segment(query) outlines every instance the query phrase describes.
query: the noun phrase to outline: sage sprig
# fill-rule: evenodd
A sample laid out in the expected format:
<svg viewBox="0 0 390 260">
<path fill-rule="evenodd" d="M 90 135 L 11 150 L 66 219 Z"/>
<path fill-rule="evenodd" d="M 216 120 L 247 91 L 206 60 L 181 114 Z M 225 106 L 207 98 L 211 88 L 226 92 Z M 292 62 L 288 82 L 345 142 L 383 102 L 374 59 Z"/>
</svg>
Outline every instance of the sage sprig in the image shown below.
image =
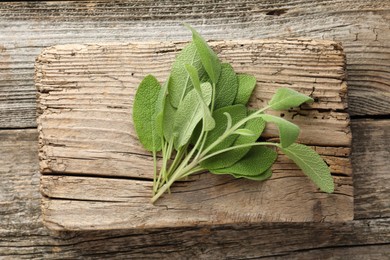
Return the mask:
<svg viewBox="0 0 390 260">
<path fill-rule="evenodd" d="M 277 157 L 275 149 L 279 149 L 298 165 L 302 170 L 322 191 L 330 193 L 334 191 L 334 184 L 329 168 L 320 156 L 312 149 L 302 144 L 295 143 L 299 134 L 298 126 L 282 118 L 264 113 L 268 110 L 285 110 L 309 102 L 313 102 L 312 98 L 288 88 L 279 88 L 265 107 L 255 111 L 249 110 L 246 106 L 256 85 L 256 79 L 251 75 L 235 72 L 230 64 L 221 62 L 216 54 L 198 32 L 188 26 L 192 33 L 192 41 L 178 55 L 172 66 L 170 75 L 162 87 L 155 77 L 149 75 L 144 78 L 137 89 L 133 106 L 133 119 L 136 132 L 141 143 L 145 149 L 152 152 L 154 160 L 154 181 L 151 201 L 154 202 L 169 189 L 174 182 L 194 174 L 207 171 L 213 174 L 229 174 L 237 178 L 243 178 L 260 181 L 270 178 L 272 174 L 271 168 Z M 279 128 L 280 143 L 272 142 L 259 142 L 258 140 L 267 123 L 274 124 Z M 162 162 L 159 170 L 157 166 L 157 152 L 162 154 Z"/>
</svg>

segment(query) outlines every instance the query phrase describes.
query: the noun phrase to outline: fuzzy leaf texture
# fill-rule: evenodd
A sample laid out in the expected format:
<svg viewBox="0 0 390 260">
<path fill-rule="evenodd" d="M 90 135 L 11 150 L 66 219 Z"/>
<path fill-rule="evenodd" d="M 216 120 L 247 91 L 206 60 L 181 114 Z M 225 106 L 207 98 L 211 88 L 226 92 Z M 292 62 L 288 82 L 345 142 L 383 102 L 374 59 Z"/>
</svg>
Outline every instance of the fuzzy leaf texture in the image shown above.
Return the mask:
<svg viewBox="0 0 390 260">
<path fill-rule="evenodd" d="M 280 142 L 282 147 L 284 148 L 289 146 L 294 143 L 297 139 L 299 135 L 300 130 L 298 126 L 282 118 L 266 114 L 261 114 L 263 115 L 260 115 L 263 120 L 269 123 L 273 123 L 276 124 L 279 130 Z"/>
<path fill-rule="evenodd" d="M 277 157 L 277 153 L 272 149 L 262 146 L 253 146 L 249 151 L 244 157 L 233 165 L 225 168 L 213 170 L 210 172 L 218 174 L 232 174 L 236 177 L 255 177 L 261 175 L 269 169 L 275 161 Z"/>
<path fill-rule="evenodd" d="M 203 99 L 202 94 L 202 92 L 199 78 L 198 73 L 195 67 L 189 64 L 186 64 L 185 66 L 188 73 L 194 86 L 194 88 L 197 93 L 198 98 L 200 103 L 201 103 L 203 111 L 203 119 L 204 131 L 208 131 L 212 130 L 215 126 L 215 121 L 212 116 L 210 110 L 208 106 Z"/>
<path fill-rule="evenodd" d="M 160 90 L 158 98 L 156 102 L 156 130 L 159 136 L 162 137 L 163 137 L 163 120 L 165 105 L 167 94 L 168 87 L 170 80 L 169 76 L 168 78 L 169 79 L 165 82 Z"/>
<path fill-rule="evenodd" d="M 219 78 L 221 71 L 221 65 L 218 57 L 216 54 L 210 47 L 199 33 L 188 25 L 185 25 L 191 30 L 192 34 L 192 39 L 196 46 L 196 48 L 200 56 L 200 59 L 204 68 L 213 84 L 216 84 Z"/>
<path fill-rule="evenodd" d="M 269 179 L 271 176 L 272 178 L 272 169 L 270 168 L 266 170 L 266 171 L 259 175 L 255 176 L 245 176 L 246 179 L 248 179 L 256 181 L 263 181 Z"/>
<path fill-rule="evenodd" d="M 177 109 L 172 106 L 170 100 L 169 102 L 169 98 L 167 98 L 165 103 L 164 106 L 162 122 L 163 131 L 163 135 L 166 141 L 171 142 L 172 139 L 173 141 L 174 124 L 173 122 L 175 121 L 176 113 Z"/>
<path fill-rule="evenodd" d="M 199 164 L 204 168 L 210 170 L 214 169 L 218 169 L 228 167 L 232 165 L 241 159 L 252 147 L 243 147 L 245 148 L 240 148 L 228 151 L 217 155 L 203 161 Z M 244 128 L 251 131 L 256 134 L 252 136 L 247 136 L 241 135 L 237 137 L 234 142 L 231 146 L 235 146 L 240 145 L 252 143 L 256 141 L 259 138 L 265 127 L 265 122 L 260 118 L 255 118 L 250 120 L 246 123 Z"/>
<path fill-rule="evenodd" d="M 232 105 L 235 99 L 237 93 L 238 87 L 238 80 L 236 74 L 233 69 L 231 65 L 227 63 L 221 63 L 221 73 L 215 89 L 215 102 L 214 107 L 215 109 L 227 106 Z"/>
<path fill-rule="evenodd" d="M 192 33 L 192 42 L 183 48 L 174 61 L 168 78 L 161 88 L 158 80 L 149 74 L 142 80 L 136 93 L 133 108 L 133 116 L 134 126 L 141 143 L 147 150 L 153 152 L 154 174 L 152 203 L 169 190 L 173 183 L 190 175 L 205 170 L 217 174 L 229 174 L 237 178 L 243 178 L 260 181 L 268 179 L 272 176 L 272 164 L 276 161 L 277 152 L 269 147 L 278 147 L 301 168 L 304 173 L 324 192 L 334 192 L 334 183 L 328 166 L 316 152 L 307 146 L 295 143 L 300 131 L 298 126 L 282 118 L 265 113 L 266 109 L 285 110 L 299 106 L 306 102 L 313 102 L 312 98 L 288 88 L 279 88 L 265 107 L 255 111 L 249 111 L 246 106 L 256 86 L 256 77 L 243 73 L 237 74 L 229 63 L 221 63 L 217 55 L 197 31 L 188 26 Z M 279 130 L 280 143 L 275 143 L 258 140 L 264 130 L 266 123 L 275 124 Z M 157 165 L 156 152 L 162 150 L 162 162 Z"/>
<path fill-rule="evenodd" d="M 186 96 L 182 102 L 180 103 L 175 115 L 174 126 L 174 141 L 175 149 L 177 150 L 184 145 L 189 141 L 193 132 L 195 128 L 199 122 L 203 117 L 203 109 L 202 104 L 199 100 L 198 95 L 195 89 L 192 89 Z M 212 91 L 212 86 L 208 83 L 202 83 L 201 87 L 204 100 L 207 105 L 209 105 L 211 101 Z"/>
<path fill-rule="evenodd" d="M 287 88 L 279 88 L 269 102 L 269 105 L 272 109 L 277 110 L 286 110 L 293 107 L 297 107 L 306 102 L 311 102 L 315 101 L 312 98 L 305 95 L 294 90 Z"/>
<path fill-rule="evenodd" d="M 304 173 L 323 191 L 331 194 L 334 190 L 334 183 L 329 168 L 322 158 L 315 151 L 308 147 L 304 145 L 295 143 L 286 148 L 281 148 L 282 151 L 301 168 Z"/>
<path fill-rule="evenodd" d="M 144 148 L 149 151 L 154 152 L 161 150 L 162 145 L 160 137 L 157 130 L 156 122 L 156 118 L 158 113 L 155 108 L 157 108 L 156 103 L 159 97 L 161 88 L 160 84 L 154 76 L 148 75 L 143 79 L 138 88 L 136 93 L 134 102 L 133 107 L 133 120 L 135 129 L 139 139 Z"/>
<path fill-rule="evenodd" d="M 242 128 L 240 129 L 238 129 L 233 132 L 233 134 L 241 135 L 246 136 L 254 136 L 255 134 L 254 132 L 248 129 Z"/>
<path fill-rule="evenodd" d="M 234 104 L 241 104 L 246 105 L 248 102 L 256 85 L 256 79 L 254 76 L 246 74 L 239 74 L 237 75 L 238 81 L 238 89 L 234 102 Z"/>
<path fill-rule="evenodd" d="M 242 119 L 246 117 L 247 113 L 246 107 L 242 105 L 236 105 L 232 106 L 228 106 L 215 110 L 213 114 L 214 120 L 215 118 L 216 126 L 213 130 L 209 132 L 204 147 L 206 148 L 219 138 L 225 131 L 229 123 L 235 124 Z M 211 152 L 226 148 L 230 146 L 234 142 L 238 135 L 233 135 L 228 137 L 221 143 L 212 149 Z M 225 113 L 229 113 L 231 121 L 230 123 L 229 120 Z"/>
<path fill-rule="evenodd" d="M 180 102 L 184 99 L 185 95 L 193 88 L 192 82 L 187 72 L 186 71 L 185 64 L 189 64 L 195 67 L 199 74 L 205 74 L 196 45 L 193 41 L 185 47 L 181 51 L 177 56 L 171 68 L 169 89 L 170 99 L 171 104 L 176 108 L 178 107 Z"/>
</svg>

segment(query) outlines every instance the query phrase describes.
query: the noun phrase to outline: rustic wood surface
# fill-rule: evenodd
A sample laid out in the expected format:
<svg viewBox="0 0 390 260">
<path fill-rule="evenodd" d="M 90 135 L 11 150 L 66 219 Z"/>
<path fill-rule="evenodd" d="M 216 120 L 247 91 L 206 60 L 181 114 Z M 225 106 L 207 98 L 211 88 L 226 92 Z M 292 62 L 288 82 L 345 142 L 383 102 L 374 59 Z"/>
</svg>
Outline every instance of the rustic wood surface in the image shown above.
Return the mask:
<svg viewBox="0 0 390 260">
<path fill-rule="evenodd" d="M 0 26 L 1 30 L 0 51 L 2 76 L 0 80 L 2 97 L 5 97 L 0 104 L 0 125 L 12 127 L 35 127 L 35 90 L 33 80 L 33 61 L 42 48 L 57 44 L 74 43 L 123 42 L 153 40 L 188 40 L 189 31 L 180 24 L 187 21 L 198 28 L 203 35 L 208 38 L 224 40 L 237 39 L 303 37 L 318 39 L 330 39 L 342 42 L 347 54 L 347 63 L 350 110 L 351 115 L 364 115 L 369 114 L 382 115 L 390 113 L 388 82 L 390 51 L 390 1 L 347 0 L 301 1 L 286 0 L 277 2 L 240 0 L 214 3 L 213 1 L 198 2 L 194 0 L 181 2 L 158 2 L 145 0 L 137 3 L 126 2 L 90 1 L 16 2 L 0 3 Z"/>
<path fill-rule="evenodd" d="M 59 230 L 83 230 L 167 227 L 213 224 L 271 222 L 344 221 L 353 220 L 353 204 L 352 171 L 349 158 L 351 138 L 349 124 L 349 117 L 346 111 L 345 57 L 339 44 L 331 41 L 295 40 L 238 40 L 225 42 L 215 42 L 211 45 L 218 53 L 222 61 L 231 63 L 237 72 L 250 73 L 259 80 L 249 105 L 256 108 L 264 107 L 278 87 L 289 87 L 312 96 L 317 102 L 298 109 L 275 112 L 302 127 L 299 142 L 314 146 L 330 166 L 332 173 L 337 174 L 335 194 L 320 193 L 287 157 L 281 155 L 273 168 L 274 175 L 268 182 L 256 182 L 224 176 L 218 176 L 206 173 L 194 176 L 187 181 L 172 187 L 171 192 L 153 205 L 150 203 L 153 175 L 152 155 L 139 144 L 132 123 L 132 105 L 137 86 L 145 75 L 153 74 L 162 82 L 166 79 L 175 56 L 185 44 L 165 42 L 161 43 L 86 45 L 61 45 L 45 49 L 37 59 L 36 84 L 39 91 L 38 98 L 40 145 L 39 154 L 42 173 L 51 175 L 42 177 L 41 190 L 44 195 L 43 206 L 43 219 L 49 228 Z M 273 138 L 277 137 L 277 128 L 266 129 L 265 137 Z"/>
<path fill-rule="evenodd" d="M 0 7 L 0 129 L 0 174 L 0 259 L 84 259 L 109 257 L 114 259 L 167 258 L 192 258 L 215 259 L 221 258 L 334 259 L 387 259 L 390 245 L 390 216 L 389 139 L 390 91 L 389 71 L 390 1 L 341 0 L 301 1 L 284 0 L 280 1 L 206 1 L 164 2 L 144 1 L 135 3 L 126 1 L 57 1 L 35 2 L 1 2 Z M 40 205 L 37 142 L 36 128 L 35 113 L 34 60 L 43 48 L 56 44 L 73 43 L 123 42 L 157 40 L 187 40 L 190 34 L 179 24 L 184 21 L 192 24 L 210 39 L 237 39 L 303 37 L 341 41 L 346 52 L 349 93 L 349 112 L 352 117 L 353 144 L 351 157 L 354 175 L 354 194 L 355 221 L 336 224 L 284 224 L 230 225 L 191 228 L 161 229 L 130 231 L 49 233 L 42 225 Z"/>
<path fill-rule="evenodd" d="M 0 230 L 0 255 L 6 258 L 80 258 L 107 257 L 118 259 L 129 257 L 137 259 L 144 257 L 180 258 L 193 257 L 206 259 L 266 257 L 283 256 L 287 259 L 311 259 L 315 258 L 358 259 L 387 259 L 390 238 L 390 180 L 388 172 L 388 165 L 384 163 L 390 156 L 389 146 L 382 140 L 389 140 L 390 120 L 370 120 L 362 119 L 351 122 L 354 136 L 352 159 L 353 163 L 355 194 L 354 207 L 356 212 L 354 221 L 335 223 L 269 223 L 189 227 L 166 229 L 71 232 L 52 233 L 43 226 L 40 208 L 38 156 L 36 152 L 38 148 L 38 134 L 36 130 L 0 130 L 1 137 L 0 156 L 5 163 L 0 164 L 0 183 L 2 199 Z M 375 150 L 376 156 L 371 156 Z"/>
</svg>

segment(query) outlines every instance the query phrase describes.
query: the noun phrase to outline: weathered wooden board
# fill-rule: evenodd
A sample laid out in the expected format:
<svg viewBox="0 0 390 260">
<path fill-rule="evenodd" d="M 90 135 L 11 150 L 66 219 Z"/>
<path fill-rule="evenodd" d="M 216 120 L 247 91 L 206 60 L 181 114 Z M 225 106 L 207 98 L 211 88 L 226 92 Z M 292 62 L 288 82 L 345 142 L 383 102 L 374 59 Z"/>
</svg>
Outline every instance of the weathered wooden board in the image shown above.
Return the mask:
<svg viewBox="0 0 390 260">
<path fill-rule="evenodd" d="M 246 38 L 293 37 L 305 37 L 319 39 L 331 39 L 342 42 L 347 58 L 347 63 L 349 94 L 349 114 L 354 115 L 385 115 L 390 113 L 389 68 L 388 63 L 390 56 L 390 1 L 362 0 L 321 0 L 317 1 L 305 0 L 300 1 L 286 0 L 275 2 L 246 0 L 218 1 L 201 1 L 192 0 L 176 2 L 147 0 L 139 1 L 135 4 L 131 1 L 112 1 L 96 0 L 92 1 L 67 1 L 1 2 L 0 11 L 0 128 L 11 128 L 35 127 L 35 91 L 32 78 L 34 74 L 33 61 L 44 47 L 60 44 L 92 42 L 96 43 L 118 41 L 126 42 L 150 39 L 161 41 L 166 40 L 187 40 L 190 32 L 180 24 L 189 22 L 209 38 L 222 40 Z"/>
<path fill-rule="evenodd" d="M 314 185 L 282 154 L 274 168 L 274 175 L 268 182 L 257 182 L 234 179 L 228 176 L 216 176 L 209 174 L 202 174 L 175 185 L 170 195 L 166 195 L 154 205 L 149 203 L 151 190 L 152 166 L 150 154 L 142 149 L 135 136 L 131 116 L 133 97 L 137 86 L 144 75 L 151 73 L 162 81 L 166 78 L 171 63 L 176 53 L 184 46 L 183 42 L 173 43 L 167 42 L 138 44 L 74 45 L 55 46 L 47 49 L 38 57 L 36 65 L 36 84 L 39 91 L 38 99 L 40 146 L 41 190 L 44 195 L 43 204 L 44 220 L 49 228 L 61 230 L 107 229 L 180 226 L 207 224 L 272 222 L 341 221 L 353 219 L 352 173 L 349 157 L 351 139 L 348 114 L 346 110 L 345 57 L 339 44 L 331 41 L 295 40 L 256 40 L 217 42 L 212 43 L 222 60 L 229 61 L 238 72 L 253 73 L 258 80 L 256 91 L 250 102 L 251 107 L 263 107 L 278 87 L 287 86 L 312 96 L 317 100 L 314 104 L 282 113 L 285 118 L 299 125 L 303 129 L 298 141 L 311 145 L 320 153 L 330 166 L 336 183 L 336 192 L 330 195 L 318 192 Z M 273 139 L 277 133 L 275 128 L 269 127 L 264 138 Z"/>
<path fill-rule="evenodd" d="M 0 129 L 0 238 L 0 259 L 79 259 L 103 258 L 116 259 L 143 259 L 147 258 L 172 259 L 244 259 L 248 258 L 283 259 L 388 259 L 390 243 L 390 178 L 388 160 L 390 153 L 390 97 L 389 65 L 390 53 L 390 0 L 303 0 L 263 1 L 243 0 L 221 1 L 156 1 L 150 0 L 136 1 L 93 1 L 35 1 L 1 2 L 0 7 Z M 268 223 L 161 229 L 51 233 L 43 226 L 40 203 L 36 129 L 9 130 L 13 128 L 36 128 L 36 92 L 34 86 L 34 60 L 44 47 L 68 43 L 159 40 L 188 40 L 189 32 L 180 25 L 184 21 L 191 23 L 209 39 L 226 39 L 284 37 L 305 37 L 341 41 L 347 58 L 349 115 L 365 119 L 352 119 L 353 144 L 351 157 L 354 176 L 354 199 L 355 221 L 344 223 Z"/>
<path fill-rule="evenodd" d="M 390 120 L 352 120 L 353 143 L 351 156 L 354 172 L 354 197 L 355 221 L 332 223 L 268 223 L 209 226 L 161 229 L 148 229 L 82 232 L 51 232 L 43 226 L 40 205 L 41 197 L 39 193 L 38 136 L 36 129 L 20 130 L 0 130 L 0 196 L 1 200 L 0 215 L 0 258 L 5 259 L 87 259 L 91 258 L 130 259 L 161 258 L 186 259 L 190 258 L 201 259 L 234 259 L 251 258 L 314 259 L 318 258 L 355 259 L 387 259 L 390 243 L 390 179 L 388 161 L 390 154 Z"/>
</svg>

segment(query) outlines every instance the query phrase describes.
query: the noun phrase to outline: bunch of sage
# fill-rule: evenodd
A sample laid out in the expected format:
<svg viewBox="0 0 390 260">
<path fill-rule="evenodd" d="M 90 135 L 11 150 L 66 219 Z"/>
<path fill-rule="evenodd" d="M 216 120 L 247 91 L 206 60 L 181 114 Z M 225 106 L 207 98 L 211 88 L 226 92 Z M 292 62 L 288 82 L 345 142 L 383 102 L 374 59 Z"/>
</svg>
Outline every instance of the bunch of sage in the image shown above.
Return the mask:
<svg viewBox="0 0 390 260">
<path fill-rule="evenodd" d="M 235 72 L 230 64 L 221 62 L 219 58 L 197 31 L 187 25 L 192 32 L 192 41 L 180 51 L 173 64 L 168 78 L 162 86 L 154 76 L 149 75 L 144 78 L 137 89 L 133 106 L 133 119 L 136 132 L 141 143 L 147 151 L 152 152 L 154 161 L 154 176 L 152 202 L 156 201 L 164 192 L 168 191 L 173 183 L 192 174 L 208 171 L 213 174 L 229 174 L 237 178 L 245 178 L 260 181 L 270 178 L 272 174 L 271 168 L 277 157 L 275 148 L 279 149 L 298 165 L 302 170 L 322 191 L 330 193 L 334 191 L 334 183 L 328 167 L 319 155 L 309 147 L 296 143 L 300 130 L 298 126 L 280 117 L 264 113 L 268 109 L 280 111 L 299 106 L 306 102 L 313 102 L 313 99 L 289 88 L 279 88 L 265 107 L 258 110 L 250 110 L 246 106 L 256 85 L 255 76 Z M 258 141 L 267 123 L 275 124 L 279 129 L 280 143 Z M 157 165 L 157 152 L 161 152 L 162 160 L 160 170 Z"/>
</svg>

